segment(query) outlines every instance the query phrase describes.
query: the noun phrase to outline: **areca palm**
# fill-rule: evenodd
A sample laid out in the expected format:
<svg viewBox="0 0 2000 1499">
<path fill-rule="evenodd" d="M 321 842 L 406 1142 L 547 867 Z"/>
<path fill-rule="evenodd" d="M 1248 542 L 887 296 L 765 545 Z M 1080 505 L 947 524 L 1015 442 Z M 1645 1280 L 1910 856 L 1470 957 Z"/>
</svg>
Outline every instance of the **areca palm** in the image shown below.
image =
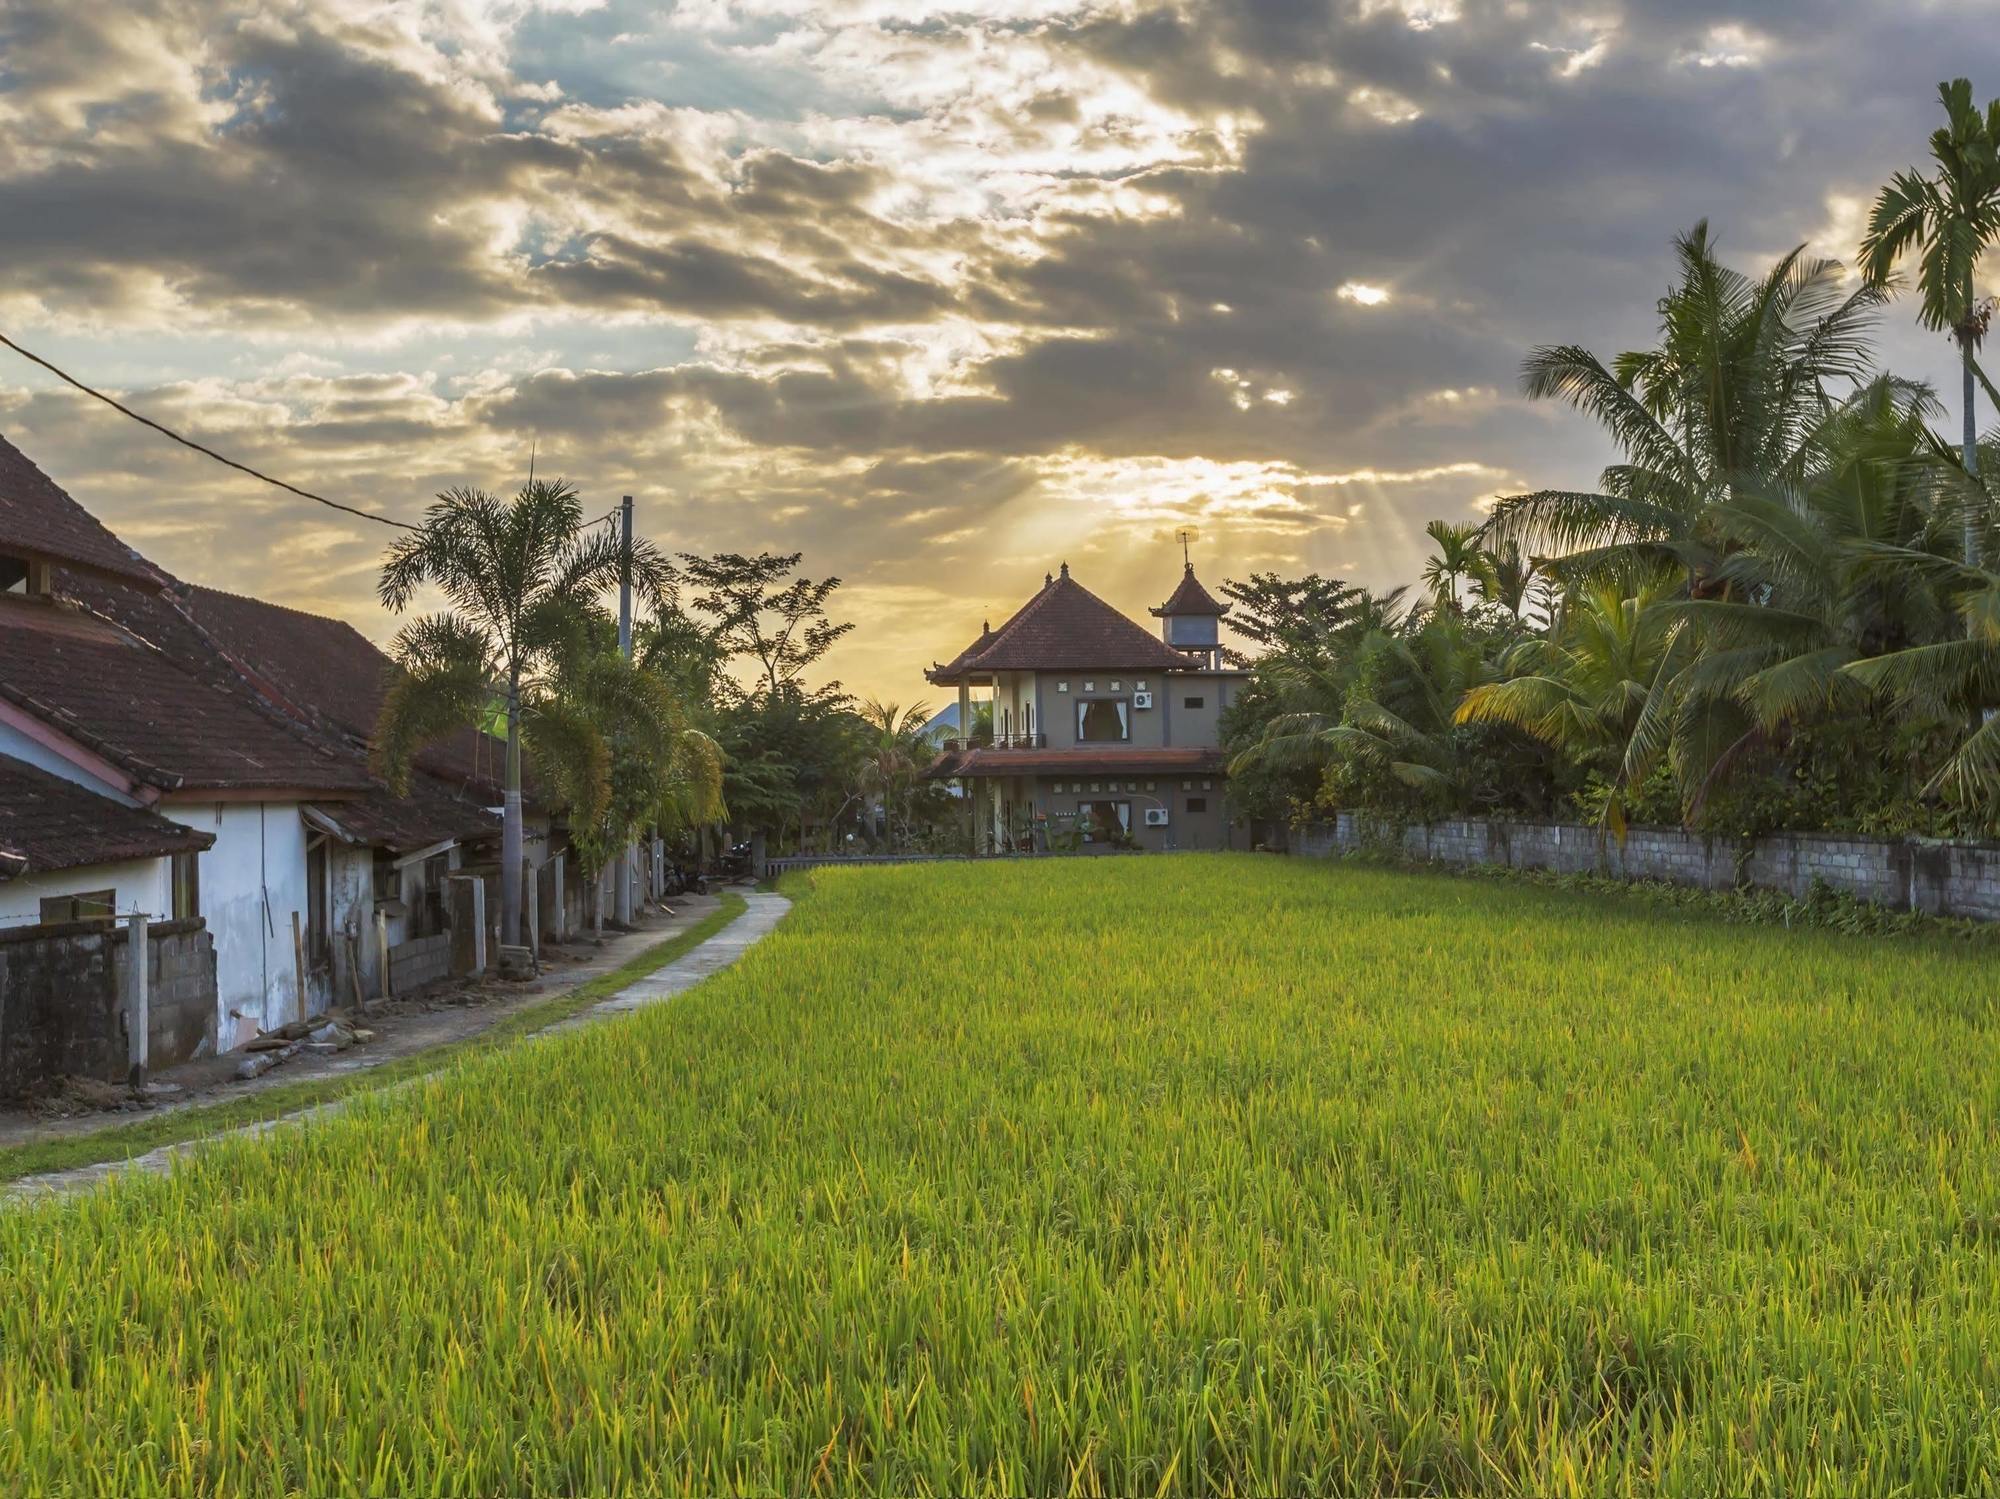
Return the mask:
<svg viewBox="0 0 2000 1499">
<path fill-rule="evenodd" d="M 501 853 L 502 937 L 508 945 L 520 942 L 523 838 L 522 761 L 524 729 L 545 741 L 554 753 L 550 768 L 566 778 L 569 793 L 588 802 L 599 777 L 562 768 L 597 764 L 585 718 L 551 692 L 537 690 L 537 674 L 582 613 L 619 580 L 623 551 L 611 531 L 586 529 L 576 489 L 561 481 L 531 480 L 508 502 L 469 487 L 444 491 L 428 506 L 421 528 L 393 543 L 383 563 L 377 594 L 389 610 L 403 614 L 426 587 L 442 593 L 447 609 L 412 620 L 397 634 L 390 650 L 401 671 L 384 702 L 376 742 L 377 763 L 393 785 L 406 786 L 412 757 L 423 744 L 463 725 L 479 723 L 496 695 L 504 706 L 507 746 Z M 665 577 L 658 555 L 642 543 L 633 549 L 633 576 L 642 589 L 658 589 Z"/>
<path fill-rule="evenodd" d="M 1937 173 L 1928 178 L 1914 168 L 1897 173 L 1877 197 L 1861 248 L 1863 269 L 1873 284 L 1886 285 L 1897 263 L 1909 252 L 1918 252 L 1919 317 L 1925 327 L 1950 332 L 1960 347 L 1962 374 L 1962 466 L 1976 474 L 1978 455 L 1975 409 L 1976 351 L 1987 329 L 1992 305 L 1976 298 L 1976 275 L 1979 261 L 2000 236 L 2000 99 L 1990 103 L 1983 115 L 1973 104 L 1970 81 L 1962 78 L 1939 86 L 1947 123 L 1932 134 L 1930 146 Z M 1975 564 L 1971 529 L 1967 529 L 1964 560 Z"/>
<path fill-rule="evenodd" d="M 1660 335 L 1655 347 L 1621 354 L 1608 366 L 1581 345 L 1557 345 L 1535 349 L 1523 364 L 1522 387 L 1533 398 L 1562 400 L 1597 419 L 1621 449 L 1621 461 L 1606 468 L 1595 491 L 1544 490 L 1502 499 L 1484 528 L 1487 547 L 1513 544 L 1553 554 L 1546 566 L 1563 581 L 1605 569 L 1647 577 L 1664 565 L 1680 569 L 1693 593 L 1713 592 L 1721 550 L 1709 524 L 1709 509 L 1742 488 L 1796 487 L 1822 458 L 1823 421 L 1840 398 L 1842 383 L 1858 383 L 1868 375 L 1869 329 L 1884 292 L 1873 284 L 1844 290 L 1838 262 L 1807 258 L 1801 245 L 1756 279 L 1720 264 L 1704 222 L 1675 240 L 1679 279 L 1658 305 Z"/>
<path fill-rule="evenodd" d="M 904 809 L 903 834 L 908 837 L 907 799 L 917 776 L 935 759 L 936 738 L 924 728 L 932 714 L 929 705 L 919 702 L 904 707 L 871 699 L 864 702 L 859 711 L 869 733 L 861 768 L 864 790 L 882 799 L 885 822 L 893 842 L 899 809 Z"/>
<path fill-rule="evenodd" d="M 1456 524 L 1439 519 L 1428 522 L 1425 531 L 1436 547 L 1425 563 L 1421 577 L 1437 607 L 1454 611 L 1460 608 L 1458 590 L 1462 581 L 1484 579 L 1487 575 L 1487 560 L 1480 544 L 1480 528 L 1476 523 Z"/>
</svg>

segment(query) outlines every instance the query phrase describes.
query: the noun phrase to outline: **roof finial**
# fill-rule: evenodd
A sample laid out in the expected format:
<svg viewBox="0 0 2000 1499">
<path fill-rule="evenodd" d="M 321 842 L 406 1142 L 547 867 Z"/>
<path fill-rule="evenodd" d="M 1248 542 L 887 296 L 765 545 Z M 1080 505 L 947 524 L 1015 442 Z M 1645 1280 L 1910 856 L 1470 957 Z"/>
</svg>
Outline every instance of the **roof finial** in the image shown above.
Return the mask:
<svg viewBox="0 0 2000 1499">
<path fill-rule="evenodd" d="M 982 634 L 991 634 L 990 620 L 982 620 Z"/>
<path fill-rule="evenodd" d="M 1198 530 L 1192 526 L 1185 526 L 1176 530 L 1175 537 L 1183 547 L 1185 571 L 1192 574 L 1190 544 L 1200 536 Z"/>
<path fill-rule="evenodd" d="M 1061 577 L 1065 579 L 1069 578 L 1069 569 L 1066 559 L 1060 565 Z"/>
<path fill-rule="evenodd" d="M 1045 588 L 1053 584 L 1054 578 L 1052 573 L 1045 572 Z"/>
</svg>

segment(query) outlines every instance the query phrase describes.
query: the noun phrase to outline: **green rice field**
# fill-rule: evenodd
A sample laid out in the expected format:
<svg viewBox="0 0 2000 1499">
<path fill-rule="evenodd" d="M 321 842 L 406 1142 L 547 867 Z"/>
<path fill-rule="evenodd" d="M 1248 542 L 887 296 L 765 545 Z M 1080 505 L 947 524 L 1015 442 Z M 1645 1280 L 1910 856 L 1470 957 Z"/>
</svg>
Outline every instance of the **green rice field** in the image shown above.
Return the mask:
<svg viewBox="0 0 2000 1499">
<path fill-rule="evenodd" d="M 0 1215 L 0 1483 L 7 1492 L 696 1493 L 1969 1493 L 2000 1488 L 2000 1079 L 1994 958 L 1962 945 L 1730 925 L 1620 897 L 1238 854 L 877 868 L 823 874 L 774 936 L 687 997 L 612 1025 L 471 1057 L 445 1075 L 272 1138 L 214 1145 L 172 1174 Z"/>
</svg>

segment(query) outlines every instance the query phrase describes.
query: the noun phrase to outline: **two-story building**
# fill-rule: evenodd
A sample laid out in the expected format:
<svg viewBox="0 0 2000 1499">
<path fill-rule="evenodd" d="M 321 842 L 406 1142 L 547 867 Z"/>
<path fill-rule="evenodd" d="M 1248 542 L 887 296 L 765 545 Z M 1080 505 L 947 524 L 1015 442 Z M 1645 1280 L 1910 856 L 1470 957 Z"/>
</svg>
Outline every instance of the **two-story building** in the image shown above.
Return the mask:
<svg viewBox="0 0 2000 1499">
<path fill-rule="evenodd" d="M 951 741 L 927 776 L 959 781 L 967 799 L 976 852 L 1040 851 L 1082 845 L 1131 845 L 1152 850 L 1232 847 L 1218 719 L 1246 674 L 1223 663 L 1218 627 L 1227 610 L 1200 585 L 1190 565 L 1169 600 L 1150 612 L 1161 622 L 1157 637 L 1073 580 L 1066 565 L 997 630 L 989 628 L 949 662 L 935 664 L 925 675 L 933 684 L 958 690 L 960 724 L 972 724 L 979 700 L 990 705 L 990 730 Z"/>
</svg>

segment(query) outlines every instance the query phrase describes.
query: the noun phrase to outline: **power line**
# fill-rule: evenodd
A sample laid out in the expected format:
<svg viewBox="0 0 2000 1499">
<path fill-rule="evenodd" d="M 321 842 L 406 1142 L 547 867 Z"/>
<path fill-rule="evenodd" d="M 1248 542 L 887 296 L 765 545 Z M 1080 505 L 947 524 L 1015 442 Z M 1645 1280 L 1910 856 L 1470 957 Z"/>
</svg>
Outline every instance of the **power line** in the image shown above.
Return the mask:
<svg viewBox="0 0 2000 1499">
<path fill-rule="evenodd" d="M 349 515 L 408 531 L 419 531 L 422 527 L 340 503 L 268 475 L 216 452 L 128 408 L 115 399 L 85 384 L 46 359 L 23 347 L 0 332 L 0 344 L 47 370 L 72 387 L 181 445 L 265 483 Z"/>
</svg>

